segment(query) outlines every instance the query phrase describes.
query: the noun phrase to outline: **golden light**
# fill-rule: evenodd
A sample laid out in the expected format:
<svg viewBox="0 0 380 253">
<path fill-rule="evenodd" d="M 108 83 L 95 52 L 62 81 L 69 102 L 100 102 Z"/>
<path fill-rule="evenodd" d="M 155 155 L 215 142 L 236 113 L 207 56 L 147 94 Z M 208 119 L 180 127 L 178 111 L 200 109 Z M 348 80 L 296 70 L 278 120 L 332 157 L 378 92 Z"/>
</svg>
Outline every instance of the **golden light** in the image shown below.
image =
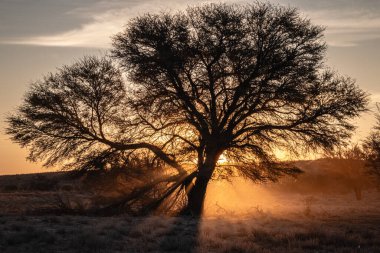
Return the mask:
<svg viewBox="0 0 380 253">
<path fill-rule="evenodd" d="M 226 164 L 228 161 L 225 155 L 223 154 L 221 154 L 218 160 L 217 164 L 221 165 L 222 164 Z"/>
<path fill-rule="evenodd" d="M 283 150 L 279 149 L 278 149 L 274 151 L 274 153 L 277 159 L 281 160 L 279 161 L 284 161 L 289 160 L 290 156 L 289 158 L 289 153 Z"/>
</svg>

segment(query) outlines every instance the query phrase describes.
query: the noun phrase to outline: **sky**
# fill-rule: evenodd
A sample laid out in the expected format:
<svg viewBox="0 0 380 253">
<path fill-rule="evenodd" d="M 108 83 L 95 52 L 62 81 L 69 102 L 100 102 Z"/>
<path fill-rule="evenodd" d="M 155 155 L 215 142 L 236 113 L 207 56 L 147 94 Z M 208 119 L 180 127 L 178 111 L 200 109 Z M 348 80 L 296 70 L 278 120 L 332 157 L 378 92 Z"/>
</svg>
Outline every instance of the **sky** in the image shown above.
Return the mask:
<svg viewBox="0 0 380 253">
<path fill-rule="evenodd" d="M 32 163 L 26 160 L 27 150 L 11 142 L 2 129 L 6 127 L 6 116 L 13 112 L 22 101 L 23 96 L 31 82 L 38 80 L 44 75 L 55 70 L 63 65 L 72 63 L 84 55 L 104 55 L 111 46 L 111 36 L 122 31 L 129 19 L 148 12 L 153 13 L 182 10 L 189 6 L 212 2 L 241 3 L 251 2 L 231 0 L 224 1 L 178 0 L 161 1 L 157 0 L 35 0 L 0 0 L 0 174 L 13 174 L 37 172 L 53 170 L 58 168 L 42 168 L 40 163 Z M 370 94 L 372 110 L 376 101 L 380 102 L 380 82 L 377 75 L 380 70 L 380 0 L 270 0 L 271 3 L 298 8 L 303 15 L 315 24 L 326 27 L 325 38 L 328 45 L 326 64 L 341 74 L 354 78 L 359 86 Z M 354 143 L 366 136 L 375 122 L 372 111 L 355 120 L 358 128 L 353 138 Z"/>
</svg>

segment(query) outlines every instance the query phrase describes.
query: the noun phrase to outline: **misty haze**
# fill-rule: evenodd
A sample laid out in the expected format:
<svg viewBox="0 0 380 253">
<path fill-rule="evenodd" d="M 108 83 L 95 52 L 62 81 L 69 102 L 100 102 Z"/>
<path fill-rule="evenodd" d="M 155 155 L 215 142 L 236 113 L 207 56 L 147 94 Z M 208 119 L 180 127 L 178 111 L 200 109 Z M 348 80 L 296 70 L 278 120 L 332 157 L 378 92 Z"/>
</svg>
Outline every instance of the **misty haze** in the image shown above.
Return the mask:
<svg viewBox="0 0 380 253">
<path fill-rule="evenodd" d="M 44 2 L 8 1 L 0 3 L 0 76 L 2 121 L 0 136 L 0 252 L 380 252 L 380 86 L 376 75 L 379 67 L 380 2 L 368 0 L 357 2 L 345 0 L 339 2 L 295 0 L 260 2 L 239 1 L 213 2 L 173 0 L 162 3 L 149 0 L 139 1 L 89 1 Z"/>
</svg>

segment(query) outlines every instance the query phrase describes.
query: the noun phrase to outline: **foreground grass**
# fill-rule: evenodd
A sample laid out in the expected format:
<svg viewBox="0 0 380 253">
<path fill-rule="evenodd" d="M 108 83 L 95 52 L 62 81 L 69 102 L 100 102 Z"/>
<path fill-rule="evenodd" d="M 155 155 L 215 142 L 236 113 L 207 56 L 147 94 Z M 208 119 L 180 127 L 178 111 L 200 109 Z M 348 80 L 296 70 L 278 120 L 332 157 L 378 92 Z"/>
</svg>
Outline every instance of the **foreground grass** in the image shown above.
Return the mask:
<svg viewBox="0 0 380 253">
<path fill-rule="evenodd" d="M 0 252 L 116 252 L 380 252 L 380 217 L 365 217 L 309 219 L 305 218 L 284 219 L 263 215 L 255 217 L 236 219 L 214 218 L 201 219 L 152 216 L 148 217 L 130 217 L 126 216 L 112 217 L 55 216 L 6 216 L 0 217 Z"/>
<path fill-rule="evenodd" d="M 76 210 L 84 210 L 88 207 L 101 205 L 101 200 L 108 197 L 114 188 L 115 180 L 110 180 L 110 188 L 105 187 L 103 191 L 109 195 L 93 194 L 94 188 L 83 187 L 80 183 L 71 179 L 52 180 L 57 174 L 49 175 L 31 175 L 0 177 L 0 253 L 69 252 L 84 252 L 192 252 L 196 253 L 221 252 L 292 252 L 296 253 L 307 252 L 319 253 L 326 252 L 380 252 L 380 193 L 372 188 L 364 191 L 362 201 L 357 201 L 352 190 L 346 193 L 329 192 L 323 184 L 324 192 L 296 191 L 286 191 L 289 185 L 250 186 L 241 181 L 233 185 L 228 183 L 218 182 L 210 184 L 205 204 L 206 208 L 205 218 L 201 219 L 186 217 L 170 217 L 160 216 L 138 217 L 123 216 L 107 217 L 73 216 L 65 215 L 59 216 L 51 214 L 62 214 L 62 206 Z"/>
</svg>

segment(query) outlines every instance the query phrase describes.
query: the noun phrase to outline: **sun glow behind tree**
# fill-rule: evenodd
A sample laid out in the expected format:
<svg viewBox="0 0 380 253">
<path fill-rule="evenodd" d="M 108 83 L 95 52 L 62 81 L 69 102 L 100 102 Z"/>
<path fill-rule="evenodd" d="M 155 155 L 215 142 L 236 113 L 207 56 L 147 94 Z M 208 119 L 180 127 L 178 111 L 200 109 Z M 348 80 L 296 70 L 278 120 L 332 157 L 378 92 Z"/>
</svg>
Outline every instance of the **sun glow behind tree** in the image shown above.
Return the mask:
<svg viewBox="0 0 380 253">
<path fill-rule="evenodd" d="M 256 3 L 252 5 L 237 5 L 213 4 L 190 8 L 186 12 L 155 15 L 147 14 L 131 20 L 124 31 L 114 37 L 112 54 L 120 66 L 114 64 L 112 59 L 88 57 L 71 66 L 66 66 L 33 85 L 24 102 L 17 113 L 9 118 L 8 132 L 16 142 L 31 148 L 30 159 L 44 159 L 48 166 L 71 158 L 76 168 L 87 169 L 113 167 L 129 168 L 131 162 L 143 159 L 160 175 L 151 180 L 152 174 L 141 175 L 147 182 L 141 194 L 145 194 L 156 187 L 155 183 L 160 185 L 161 197 L 147 206 L 154 207 L 161 205 L 165 198 L 181 192 L 187 197 L 186 211 L 195 215 L 201 214 L 208 182 L 213 177 L 227 177 L 237 174 L 254 181 L 274 181 L 285 175 L 294 175 L 300 172 L 296 167 L 276 159 L 276 149 L 284 149 L 295 154 L 305 151 L 313 151 L 332 148 L 343 143 L 349 137 L 354 127 L 349 120 L 366 110 L 367 96 L 350 78 L 341 76 L 329 70 L 323 63 L 326 47 L 323 38 L 323 29 L 302 17 L 296 9 L 275 6 L 268 4 Z M 166 174 L 165 167 L 176 173 L 165 178 L 159 177 Z M 122 73 L 127 74 L 127 83 L 122 77 Z M 190 161 L 196 161 L 192 166 L 186 166 Z"/>
</svg>

